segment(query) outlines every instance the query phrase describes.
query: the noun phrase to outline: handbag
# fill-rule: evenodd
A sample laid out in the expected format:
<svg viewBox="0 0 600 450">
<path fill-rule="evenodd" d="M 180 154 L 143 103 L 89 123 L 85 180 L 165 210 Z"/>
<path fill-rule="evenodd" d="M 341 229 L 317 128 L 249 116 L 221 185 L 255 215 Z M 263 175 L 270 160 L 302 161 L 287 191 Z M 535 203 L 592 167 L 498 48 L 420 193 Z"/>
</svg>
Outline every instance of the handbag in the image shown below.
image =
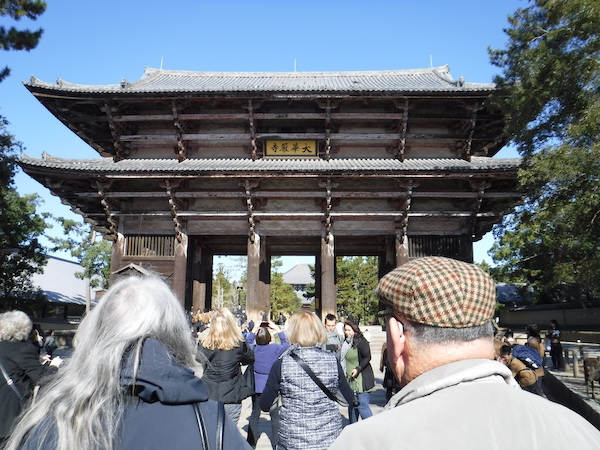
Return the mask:
<svg viewBox="0 0 600 450">
<path fill-rule="evenodd" d="M 241 375 L 239 379 L 238 389 L 239 391 L 239 398 L 244 399 L 250 396 L 255 394 L 255 388 L 254 365 L 250 363 L 246 368 L 246 369 Z"/>
</svg>

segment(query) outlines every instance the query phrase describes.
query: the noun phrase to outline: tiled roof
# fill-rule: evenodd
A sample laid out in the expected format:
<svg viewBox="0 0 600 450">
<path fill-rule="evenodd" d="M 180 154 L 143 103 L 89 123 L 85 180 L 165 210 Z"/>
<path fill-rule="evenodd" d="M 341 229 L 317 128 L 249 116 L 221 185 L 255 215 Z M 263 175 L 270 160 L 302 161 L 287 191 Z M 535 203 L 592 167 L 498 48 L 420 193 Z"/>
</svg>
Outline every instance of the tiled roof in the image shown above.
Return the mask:
<svg viewBox="0 0 600 450">
<path fill-rule="evenodd" d="M 324 72 L 200 72 L 164 70 L 147 68 L 139 81 L 129 82 L 122 80 L 119 84 L 105 85 L 86 85 L 71 83 L 58 79 L 56 83 L 48 83 L 33 77 L 25 85 L 31 89 L 41 88 L 57 91 L 96 94 L 114 93 L 123 94 L 179 93 L 315 93 L 381 93 L 392 94 L 416 92 L 470 92 L 477 91 L 488 92 L 494 89 L 494 85 L 486 83 L 466 83 L 463 79 L 455 80 L 451 76 L 448 65 L 434 68 L 403 70 L 374 71 Z"/>
<path fill-rule="evenodd" d="M 83 272 L 82 266 L 76 263 L 49 255 L 47 264 L 42 269 L 42 273 L 33 274 L 32 279 L 34 286 L 39 287 L 46 295 L 49 301 L 61 303 L 72 303 L 86 305 L 86 281 L 75 276 L 76 272 Z M 95 295 L 92 291 L 92 299 Z"/>
<path fill-rule="evenodd" d="M 292 268 L 283 274 L 283 279 L 284 283 L 292 285 L 303 285 L 310 284 L 315 282 L 311 274 L 309 264 L 302 264 L 298 263 Z"/>
<path fill-rule="evenodd" d="M 521 163 L 521 159 L 496 159 L 488 157 L 472 157 L 471 161 L 457 158 L 416 158 L 406 159 L 402 162 L 396 159 L 333 159 L 329 161 L 322 159 L 271 159 L 265 158 L 254 160 L 248 159 L 188 159 L 182 162 L 175 159 L 128 159 L 115 162 L 110 158 L 79 160 L 58 158 L 45 154 L 42 159 L 34 158 L 22 153 L 19 164 L 23 167 L 48 168 L 72 172 L 119 173 L 144 173 L 150 175 L 154 173 L 174 173 L 187 175 L 218 172 L 228 173 L 249 172 L 263 172 L 292 173 L 296 172 L 327 173 L 348 173 L 355 172 L 366 173 L 370 172 L 461 171 L 504 170 L 509 171 L 516 170 Z"/>
</svg>

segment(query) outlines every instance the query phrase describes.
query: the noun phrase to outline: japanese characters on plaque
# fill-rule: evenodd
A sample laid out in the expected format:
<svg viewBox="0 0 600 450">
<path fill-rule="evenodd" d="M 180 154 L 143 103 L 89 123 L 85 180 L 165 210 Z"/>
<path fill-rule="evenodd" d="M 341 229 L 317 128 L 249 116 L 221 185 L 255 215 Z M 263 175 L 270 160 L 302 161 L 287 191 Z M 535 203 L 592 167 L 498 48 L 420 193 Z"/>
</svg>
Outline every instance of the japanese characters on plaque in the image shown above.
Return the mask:
<svg viewBox="0 0 600 450">
<path fill-rule="evenodd" d="M 312 140 L 265 140 L 264 155 L 266 157 L 278 157 L 283 158 L 287 157 L 302 158 L 313 158 L 317 157 L 317 148 L 316 141 Z"/>
</svg>

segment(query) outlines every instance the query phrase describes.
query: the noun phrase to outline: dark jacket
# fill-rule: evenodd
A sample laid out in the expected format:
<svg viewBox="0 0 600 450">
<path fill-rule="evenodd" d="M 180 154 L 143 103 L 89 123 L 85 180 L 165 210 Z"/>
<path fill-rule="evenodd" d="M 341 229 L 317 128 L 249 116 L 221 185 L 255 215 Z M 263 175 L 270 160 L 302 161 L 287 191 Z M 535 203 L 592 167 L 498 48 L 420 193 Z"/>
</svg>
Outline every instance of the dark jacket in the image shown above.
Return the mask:
<svg viewBox="0 0 600 450">
<path fill-rule="evenodd" d="M 139 370 L 135 382 L 132 378 L 133 357 L 129 358 L 122 372 L 122 383 L 127 392 L 134 383 L 136 395 L 130 397 L 123 416 L 120 440 L 114 447 L 124 450 L 160 450 L 169 448 L 194 449 L 202 449 L 199 429 L 192 404 L 198 403 L 205 422 L 210 448 L 216 448 L 216 435 L 217 403 L 209 399 L 203 382 L 188 369 L 180 366 L 175 362 L 164 345 L 159 340 L 149 339 L 144 342 Z M 249 449 L 249 446 L 226 413 L 223 449 Z M 35 429 L 24 449 L 35 448 Z M 51 438 L 46 440 L 43 448 L 55 448 Z"/>
<path fill-rule="evenodd" d="M 208 360 L 208 364 L 203 375 L 203 380 L 206 386 L 208 393 L 210 399 L 220 401 L 224 403 L 239 403 L 245 398 L 255 393 L 245 389 L 245 383 L 244 379 L 241 375 L 241 365 L 246 365 L 254 362 L 254 355 L 251 349 L 245 341 L 242 341 L 239 346 L 229 350 L 210 350 L 200 346 L 201 350 Z"/>
<path fill-rule="evenodd" d="M 358 351 L 359 365 L 356 369 L 362 374 L 363 393 L 371 389 L 375 386 L 374 373 L 372 367 L 370 363 L 371 357 L 370 346 L 367 340 L 362 336 L 358 341 L 356 347 Z"/>
<path fill-rule="evenodd" d="M 20 341 L 10 340 L 8 341 L 0 341 L 0 361 L 25 401 L 30 398 L 34 385 L 39 385 L 42 377 L 46 374 L 57 371 L 57 367 L 43 366 L 39 361 L 39 348 L 29 341 Z M 14 391 L 6 382 L 5 377 L 0 374 L 0 438 L 8 435 L 13 422 L 21 411 L 22 403 Z"/>
</svg>

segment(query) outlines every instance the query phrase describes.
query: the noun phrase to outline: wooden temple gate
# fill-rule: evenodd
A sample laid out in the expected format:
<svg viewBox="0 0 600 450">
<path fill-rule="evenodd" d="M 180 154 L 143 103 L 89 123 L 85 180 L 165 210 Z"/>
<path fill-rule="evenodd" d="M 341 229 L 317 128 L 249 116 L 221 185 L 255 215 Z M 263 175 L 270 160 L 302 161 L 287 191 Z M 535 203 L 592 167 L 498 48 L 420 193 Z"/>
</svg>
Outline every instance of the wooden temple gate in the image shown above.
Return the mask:
<svg viewBox="0 0 600 450">
<path fill-rule="evenodd" d="M 60 81 L 53 85 L 33 78 L 26 86 L 40 102 L 103 157 L 95 160 L 69 160 L 45 155 L 40 159 L 23 156 L 20 163 L 23 169 L 64 201 L 113 242 L 112 272 L 132 262 L 163 274 L 187 308 L 203 309 L 211 307 L 212 260 L 214 255 L 247 255 L 247 308 L 250 315 L 269 310 L 270 255 L 311 255 L 316 257 L 317 310 L 322 314 L 336 313 L 335 257 L 346 255 L 378 255 L 381 275 L 412 257 L 436 254 L 472 261 L 472 242 L 481 238 L 521 197 L 515 190 L 519 159 L 492 159 L 505 142 L 502 115 L 485 105 L 494 85 L 453 81 L 446 66 L 432 69 L 376 72 L 268 73 L 218 73 L 147 70 L 141 80 L 105 86 L 78 85 Z"/>
</svg>

